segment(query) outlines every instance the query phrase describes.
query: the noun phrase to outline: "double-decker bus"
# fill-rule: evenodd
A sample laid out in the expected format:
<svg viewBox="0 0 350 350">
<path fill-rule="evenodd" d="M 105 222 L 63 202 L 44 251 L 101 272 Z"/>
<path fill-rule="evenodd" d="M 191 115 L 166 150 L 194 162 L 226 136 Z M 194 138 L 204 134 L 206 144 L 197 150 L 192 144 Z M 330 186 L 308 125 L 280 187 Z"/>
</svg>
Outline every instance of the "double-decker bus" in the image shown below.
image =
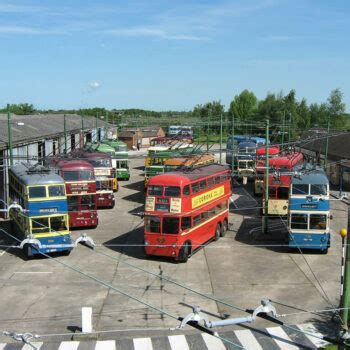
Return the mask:
<svg viewBox="0 0 350 350">
<path fill-rule="evenodd" d="M 248 139 L 248 137 L 243 135 L 233 135 L 235 136 L 230 135 L 227 140 L 226 149 L 226 163 L 232 165 L 232 159 L 234 164 L 234 169 L 236 169 L 237 165 L 237 147 L 238 143 L 239 143 L 247 139 Z"/>
<path fill-rule="evenodd" d="M 268 178 L 269 183 L 268 206 L 267 215 L 276 216 L 286 216 L 288 213 L 289 191 L 291 180 L 291 174 L 294 170 L 294 168 L 302 163 L 304 159 L 303 154 L 299 152 L 292 152 L 281 156 L 279 156 L 269 159 L 269 166 L 270 172 Z M 266 196 L 265 191 L 265 184 L 264 186 L 263 191 L 262 208 L 263 206 L 262 212 L 265 213 L 265 200 Z M 264 175 L 264 185 L 266 180 Z"/>
<path fill-rule="evenodd" d="M 292 177 L 291 184 L 291 192 L 289 200 L 288 225 L 289 229 L 289 247 L 301 249 L 314 249 L 319 250 L 324 253 L 327 253 L 330 243 L 330 221 L 329 182 L 325 172 L 320 168 L 309 165 L 306 167 L 297 169 L 301 174 Z"/>
<path fill-rule="evenodd" d="M 207 242 L 213 239 L 218 240 L 220 236 L 224 236 L 228 228 L 229 200 L 231 196 L 231 178 L 229 169 L 223 165 L 213 164 L 188 171 L 178 171 L 156 176 L 150 179 L 146 197 L 144 226 L 145 252 L 148 255 L 171 257 L 181 262 L 186 262 L 189 256 Z"/>
<path fill-rule="evenodd" d="M 195 155 L 184 157 L 178 157 L 170 158 L 164 161 L 164 172 L 178 171 L 181 170 L 185 171 L 186 170 L 191 170 L 200 167 L 216 163 L 215 156 L 212 154 L 195 154 Z"/>
<path fill-rule="evenodd" d="M 110 146 L 114 149 L 114 154 L 112 157 L 112 165 L 116 172 L 116 176 L 117 180 L 126 180 L 126 181 L 130 179 L 129 162 L 129 158 L 127 146 L 125 143 L 119 140 L 110 140 L 106 139 L 108 140 L 104 140 L 101 142 Z"/>
<path fill-rule="evenodd" d="M 11 209 L 9 215 L 12 220 L 14 233 L 22 242 L 28 239 L 32 239 L 34 243 L 26 243 L 23 247 L 25 256 L 29 258 L 42 253 L 61 252 L 65 254 L 69 254 L 73 247 L 69 229 L 69 224 L 66 191 L 63 178 L 48 168 L 40 165 L 33 166 L 29 164 L 19 163 L 9 169 L 9 190 L 10 204 L 15 202 L 20 205 L 27 212 L 23 213 L 16 209 Z"/>
<path fill-rule="evenodd" d="M 98 218 L 96 200 L 96 183 L 94 171 L 94 167 L 89 162 L 82 160 L 59 160 L 56 164 L 51 163 L 58 173 L 64 179 L 67 197 L 68 205 L 69 223 L 71 228 L 88 227 L 96 227 L 98 224 Z"/>
<path fill-rule="evenodd" d="M 111 157 L 107 154 L 99 152 L 95 152 L 83 151 L 77 150 L 79 151 L 72 152 L 72 156 L 81 159 L 85 160 L 93 166 L 95 175 L 96 183 L 96 201 L 97 209 L 104 208 L 113 208 L 115 204 L 115 200 L 113 192 L 113 187 L 115 176 L 114 170 L 112 166 Z"/>
<path fill-rule="evenodd" d="M 256 147 L 256 143 L 252 141 L 243 141 L 238 144 L 237 161 L 237 173 L 240 178 L 246 177 L 247 178 L 252 178 L 255 173 L 255 169 Z"/>
<path fill-rule="evenodd" d="M 91 152 L 98 152 L 103 153 L 109 156 L 110 156 L 112 162 L 113 174 L 113 190 L 114 192 L 118 191 L 118 183 L 117 176 L 116 163 L 115 159 L 116 159 L 114 147 L 108 144 L 97 142 L 99 143 L 87 143 L 85 146 L 85 150 Z"/>
<path fill-rule="evenodd" d="M 255 173 L 256 173 L 255 179 L 254 182 L 254 193 L 255 195 L 259 195 L 263 193 L 264 179 L 266 160 L 266 148 L 264 147 L 259 147 L 256 151 Z M 280 154 L 280 150 L 279 146 L 269 146 L 268 150 L 269 160 L 272 158 L 276 157 Z"/>
<path fill-rule="evenodd" d="M 144 173 L 145 177 L 144 184 L 146 189 L 149 179 L 154 176 L 160 174 L 164 172 L 164 161 L 170 158 L 193 154 L 198 151 L 194 149 L 193 146 L 187 143 L 178 142 L 171 145 L 161 145 L 149 148 L 147 157 L 145 160 L 145 171 Z"/>
</svg>

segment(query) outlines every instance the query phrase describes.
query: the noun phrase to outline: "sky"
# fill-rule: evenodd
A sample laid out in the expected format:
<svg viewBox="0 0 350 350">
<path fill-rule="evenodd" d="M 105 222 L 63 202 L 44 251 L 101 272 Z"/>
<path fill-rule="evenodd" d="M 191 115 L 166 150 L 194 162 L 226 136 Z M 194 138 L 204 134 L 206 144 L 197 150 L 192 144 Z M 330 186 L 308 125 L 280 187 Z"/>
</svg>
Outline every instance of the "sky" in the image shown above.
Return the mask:
<svg viewBox="0 0 350 350">
<path fill-rule="evenodd" d="M 128 108 L 139 108 L 157 110 L 190 110 L 196 105 L 219 99 L 228 108 L 230 101 L 244 89 L 252 90 L 260 100 L 269 92 L 288 92 L 295 88 L 298 100 L 305 97 L 308 103 L 325 103 L 332 89 L 341 88 L 349 112 L 350 108 L 350 47 L 349 42 L 350 0 L 209 0 L 205 1 L 179 0 L 100 0 L 0 1 L 0 107 L 10 103 L 32 103 L 37 108 L 83 108 L 96 106 L 121 109 Z"/>
</svg>

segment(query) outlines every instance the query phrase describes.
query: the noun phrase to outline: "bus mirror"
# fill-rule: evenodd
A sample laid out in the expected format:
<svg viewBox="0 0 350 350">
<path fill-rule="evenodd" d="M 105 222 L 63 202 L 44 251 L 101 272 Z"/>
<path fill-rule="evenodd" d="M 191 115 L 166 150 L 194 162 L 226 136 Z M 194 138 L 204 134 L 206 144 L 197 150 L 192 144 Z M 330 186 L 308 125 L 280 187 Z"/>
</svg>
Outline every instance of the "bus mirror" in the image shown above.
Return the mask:
<svg viewBox="0 0 350 350">
<path fill-rule="evenodd" d="M 330 220 L 333 220 L 333 215 L 331 215 L 329 216 Z"/>
</svg>

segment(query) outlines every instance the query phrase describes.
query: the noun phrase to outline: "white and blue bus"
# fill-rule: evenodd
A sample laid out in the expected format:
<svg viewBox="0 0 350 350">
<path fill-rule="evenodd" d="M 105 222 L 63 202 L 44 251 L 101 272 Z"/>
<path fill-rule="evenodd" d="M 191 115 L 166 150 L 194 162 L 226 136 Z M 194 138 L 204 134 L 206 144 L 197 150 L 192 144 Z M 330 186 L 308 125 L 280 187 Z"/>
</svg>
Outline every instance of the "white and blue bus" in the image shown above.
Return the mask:
<svg viewBox="0 0 350 350">
<path fill-rule="evenodd" d="M 305 167 L 297 167 L 296 170 L 301 175 L 293 176 L 291 180 L 291 184 L 289 200 L 288 220 L 289 236 L 289 248 L 312 249 L 327 253 L 330 243 L 330 220 L 329 181 L 323 169 L 309 165 Z"/>
</svg>

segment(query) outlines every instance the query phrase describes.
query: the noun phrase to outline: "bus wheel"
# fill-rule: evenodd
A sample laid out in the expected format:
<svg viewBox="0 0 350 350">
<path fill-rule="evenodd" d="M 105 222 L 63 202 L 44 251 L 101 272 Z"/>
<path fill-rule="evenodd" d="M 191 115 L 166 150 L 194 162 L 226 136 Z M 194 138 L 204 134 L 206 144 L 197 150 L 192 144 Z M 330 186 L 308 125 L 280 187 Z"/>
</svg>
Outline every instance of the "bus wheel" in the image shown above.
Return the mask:
<svg viewBox="0 0 350 350">
<path fill-rule="evenodd" d="M 216 227 L 215 234 L 215 238 L 214 236 L 215 241 L 219 240 L 219 239 L 221 235 L 221 230 L 222 232 L 221 227 L 221 225 L 218 223 Z"/>
<path fill-rule="evenodd" d="M 65 250 L 61 252 L 63 256 L 69 256 L 71 252 L 71 251 L 72 250 L 69 249 Z"/>
<path fill-rule="evenodd" d="M 32 258 L 33 258 L 32 248 L 29 244 L 25 244 L 23 248 L 23 252 L 25 256 L 26 259 L 28 260 Z"/>
<path fill-rule="evenodd" d="M 221 235 L 221 237 L 224 237 L 225 236 L 228 229 L 228 224 L 227 219 L 224 219 L 222 226 Z"/>
<path fill-rule="evenodd" d="M 328 253 L 328 247 L 324 249 L 323 249 L 320 251 L 322 255 L 323 253 L 324 255 Z"/>
<path fill-rule="evenodd" d="M 187 262 L 190 252 L 190 245 L 187 241 L 181 248 L 179 252 L 178 261 L 182 263 L 183 263 Z"/>
</svg>

